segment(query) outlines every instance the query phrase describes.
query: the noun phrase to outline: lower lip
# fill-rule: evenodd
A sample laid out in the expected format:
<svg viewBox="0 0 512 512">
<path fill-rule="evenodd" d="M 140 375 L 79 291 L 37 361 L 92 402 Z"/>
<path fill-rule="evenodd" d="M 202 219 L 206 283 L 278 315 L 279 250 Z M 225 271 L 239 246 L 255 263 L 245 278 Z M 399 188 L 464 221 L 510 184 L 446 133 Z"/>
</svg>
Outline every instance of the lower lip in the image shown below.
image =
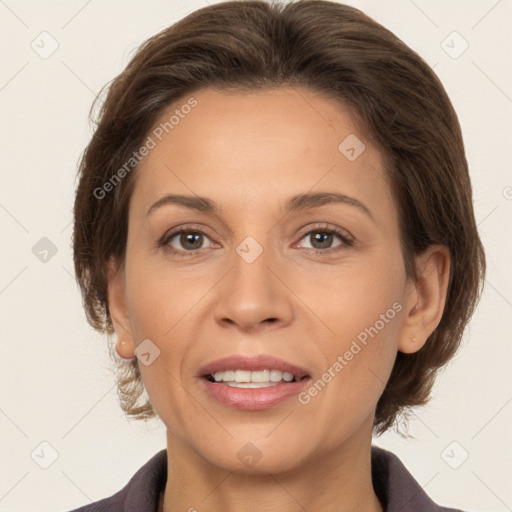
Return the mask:
<svg viewBox="0 0 512 512">
<path fill-rule="evenodd" d="M 207 393 L 221 403 L 237 409 L 248 410 L 261 410 L 270 408 L 275 406 L 292 396 L 299 394 L 306 386 L 310 379 L 309 377 L 296 382 L 284 382 L 271 386 L 260 388 L 237 388 L 222 384 L 211 382 L 205 378 L 202 378 Z"/>
</svg>

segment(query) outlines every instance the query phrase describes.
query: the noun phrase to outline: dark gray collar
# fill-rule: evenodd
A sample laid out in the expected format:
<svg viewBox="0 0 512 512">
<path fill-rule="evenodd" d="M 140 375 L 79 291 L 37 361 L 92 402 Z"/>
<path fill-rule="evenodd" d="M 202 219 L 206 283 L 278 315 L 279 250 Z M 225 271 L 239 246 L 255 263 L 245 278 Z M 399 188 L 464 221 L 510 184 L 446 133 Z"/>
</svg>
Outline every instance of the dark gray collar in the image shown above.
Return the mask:
<svg viewBox="0 0 512 512">
<path fill-rule="evenodd" d="M 459 510 L 440 507 L 431 500 L 396 455 L 372 444 L 371 453 L 373 487 L 386 512 L 462 512 Z M 123 489 L 110 497 L 80 508 L 70 512 L 157 512 L 160 493 L 164 491 L 167 478 L 167 450 L 163 449 L 157 453 L 136 472 Z"/>
</svg>

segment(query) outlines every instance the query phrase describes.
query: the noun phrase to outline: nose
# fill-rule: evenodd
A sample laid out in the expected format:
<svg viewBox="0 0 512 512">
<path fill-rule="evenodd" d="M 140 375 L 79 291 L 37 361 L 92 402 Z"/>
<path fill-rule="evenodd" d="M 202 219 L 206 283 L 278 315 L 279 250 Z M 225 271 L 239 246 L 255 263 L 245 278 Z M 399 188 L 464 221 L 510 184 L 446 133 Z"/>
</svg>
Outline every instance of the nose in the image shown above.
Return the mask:
<svg viewBox="0 0 512 512">
<path fill-rule="evenodd" d="M 293 315 L 292 293 L 285 284 L 286 280 L 280 274 L 278 264 L 269 257 L 268 253 L 264 250 L 255 261 L 249 262 L 235 253 L 233 259 L 233 266 L 217 287 L 217 299 L 214 308 L 215 319 L 223 327 L 234 326 L 243 332 L 256 331 L 269 328 L 276 329 L 287 325 L 292 321 Z"/>
</svg>

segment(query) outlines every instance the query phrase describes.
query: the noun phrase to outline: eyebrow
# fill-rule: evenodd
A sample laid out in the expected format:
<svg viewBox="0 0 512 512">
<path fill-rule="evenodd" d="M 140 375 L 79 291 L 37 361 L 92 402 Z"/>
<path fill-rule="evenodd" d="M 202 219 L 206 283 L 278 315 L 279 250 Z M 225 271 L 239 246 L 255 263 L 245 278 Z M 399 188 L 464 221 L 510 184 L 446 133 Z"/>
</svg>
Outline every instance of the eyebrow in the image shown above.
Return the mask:
<svg viewBox="0 0 512 512">
<path fill-rule="evenodd" d="M 366 214 L 370 219 L 375 220 L 369 208 L 363 203 L 357 199 L 340 193 L 328 192 L 315 192 L 295 195 L 287 199 L 284 206 L 285 213 L 310 209 L 328 204 L 339 203 L 355 207 Z M 174 194 L 169 194 L 164 196 L 151 205 L 146 214 L 148 215 L 164 205 L 174 204 L 179 205 L 202 212 L 216 215 L 220 213 L 221 209 L 218 204 L 206 197 Z"/>
</svg>

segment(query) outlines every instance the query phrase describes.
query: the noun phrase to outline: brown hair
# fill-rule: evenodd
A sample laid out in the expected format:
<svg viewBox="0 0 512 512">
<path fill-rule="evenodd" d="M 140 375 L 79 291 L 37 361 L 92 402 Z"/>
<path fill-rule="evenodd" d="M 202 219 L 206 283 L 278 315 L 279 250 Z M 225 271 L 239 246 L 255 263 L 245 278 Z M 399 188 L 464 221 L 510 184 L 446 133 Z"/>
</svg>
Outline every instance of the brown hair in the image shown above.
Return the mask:
<svg viewBox="0 0 512 512">
<path fill-rule="evenodd" d="M 99 114 L 96 130 L 81 159 L 74 211 L 74 263 L 88 321 L 96 329 L 111 336 L 114 332 L 107 301 L 106 261 L 124 261 L 127 236 L 128 208 L 137 167 L 130 171 L 125 165 L 143 143 L 158 117 L 168 106 L 202 88 L 213 87 L 258 90 L 289 85 L 305 87 L 339 101 L 351 110 L 371 141 L 380 149 L 399 212 L 404 263 L 408 275 L 416 277 L 413 257 L 435 243 L 449 248 L 452 261 L 447 299 L 442 319 L 421 350 L 412 354 L 398 353 L 389 381 L 377 405 L 374 430 L 378 435 L 390 428 L 409 407 L 427 404 L 437 372 L 454 356 L 479 297 L 485 271 L 485 254 L 477 232 L 472 203 L 472 191 L 458 118 L 443 87 L 429 66 L 394 34 L 357 9 L 330 1 L 302 0 L 286 4 L 234 0 L 199 9 L 144 43 L 123 72 L 113 80 Z M 148 399 L 139 400 L 145 394 L 137 359 L 118 361 L 109 347 L 118 367 L 118 393 L 123 411 L 133 418 L 142 419 L 156 416 Z M 98 193 L 108 181 L 122 175 L 108 193 Z"/>
</svg>

